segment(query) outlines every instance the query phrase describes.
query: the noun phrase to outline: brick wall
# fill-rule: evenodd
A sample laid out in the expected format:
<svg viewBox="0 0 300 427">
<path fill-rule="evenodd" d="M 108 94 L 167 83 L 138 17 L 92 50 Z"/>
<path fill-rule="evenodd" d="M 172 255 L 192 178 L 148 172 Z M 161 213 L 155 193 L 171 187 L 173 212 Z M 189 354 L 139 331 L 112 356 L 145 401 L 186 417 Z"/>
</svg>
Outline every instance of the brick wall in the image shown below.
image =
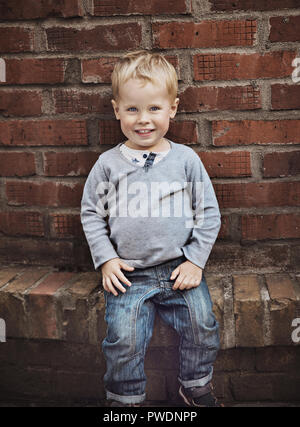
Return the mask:
<svg viewBox="0 0 300 427">
<path fill-rule="evenodd" d="M 118 122 L 114 120 L 111 104 L 110 74 L 116 59 L 126 51 L 140 48 L 153 49 L 164 53 L 177 69 L 180 82 L 180 103 L 179 112 L 167 135 L 175 141 L 192 147 L 203 161 L 213 181 L 222 212 L 223 223 L 219 238 L 208 265 L 211 271 L 275 272 L 285 270 L 293 272 L 299 271 L 300 225 L 300 85 L 292 81 L 293 60 L 300 56 L 300 9 L 298 0 L 229 1 L 225 0 L 139 0 L 133 1 L 113 0 L 106 2 L 99 0 L 23 1 L 0 1 L 0 56 L 6 63 L 6 82 L 0 83 L 0 257 L 2 263 L 22 263 L 93 269 L 87 244 L 81 229 L 79 214 L 83 186 L 89 171 L 100 153 L 110 148 L 123 139 Z"/>
</svg>

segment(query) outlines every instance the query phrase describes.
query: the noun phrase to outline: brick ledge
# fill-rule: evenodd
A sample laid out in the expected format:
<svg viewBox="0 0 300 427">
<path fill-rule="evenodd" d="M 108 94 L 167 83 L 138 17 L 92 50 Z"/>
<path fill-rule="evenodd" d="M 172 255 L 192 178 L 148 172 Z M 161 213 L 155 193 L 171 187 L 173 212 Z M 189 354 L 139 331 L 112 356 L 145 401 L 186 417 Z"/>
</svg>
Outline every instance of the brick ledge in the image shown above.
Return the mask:
<svg viewBox="0 0 300 427">
<path fill-rule="evenodd" d="M 103 318 L 104 314 L 104 301 L 99 272 L 60 272 L 51 267 L 41 267 L 1 266 L 0 271 L 0 318 L 4 319 L 6 324 L 6 333 L 8 338 L 47 339 L 82 343 L 99 344 L 104 337 L 106 328 Z M 226 274 L 207 274 L 206 276 L 214 306 L 214 311 L 220 326 L 221 348 L 226 349 L 248 347 L 259 347 L 285 345 L 295 345 L 292 340 L 292 321 L 296 318 L 300 318 L 300 275 L 287 273 L 230 275 Z M 153 336 L 150 346 L 157 347 L 173 346 L 178 344 L 177 334 L 157 317 Z"/>
</svg>

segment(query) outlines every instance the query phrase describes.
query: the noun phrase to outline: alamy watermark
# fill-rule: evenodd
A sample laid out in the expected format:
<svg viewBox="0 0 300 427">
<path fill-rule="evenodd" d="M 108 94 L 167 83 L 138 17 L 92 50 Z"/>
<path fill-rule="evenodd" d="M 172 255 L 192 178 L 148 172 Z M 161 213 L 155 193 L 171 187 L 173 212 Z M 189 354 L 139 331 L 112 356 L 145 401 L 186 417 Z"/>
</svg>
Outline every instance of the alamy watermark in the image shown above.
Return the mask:
<svg viewBox="0 0 300 427">
<path fill-rule="evenodd" d="M 5 83 L 6 81 L 6 63 L 4 59 L 2 58 L 0 58 L 0 83 Z"/>
<path fill-rule="evenodd" d="M 96 212 L 102 217 L 129 217 L 133 218 L 144 217 L 186 217 L 185 227 L 190 228 L 201 228 L 204 221 L 204 186 L 203 182 L 182 182 L 178 181 L 150 182 L 150 189 L 144 181 L 137 181 L 133 182 L 128 185 L 126 174 L 119 173 L 119 177 L 117 185 L 107 181 L 100 182 L 97 187 L 96 192 L 99 198 L 96 207 Z M 191 200 L 195 200 L 194 206 Z"/>
<path fill-rule="evenodd" d="M 294 343 L 299 343 L 300 341 L 300 318 L 295 318 L 292 322 L 292 327 L 297 329 L 294 329 L 291 335 L 291 338 Z"/>
<path fill-rule="evenodd" d="M 300 58 L 295 58 L 292 63 L 292 65 L 295 69 L 292 74 L 292 79 L 293 83 L 297 83 L 296 84 L 300 82 Z"/>
<path fill-rule="evenodd" d="M 6 325 L 5 320 L 0 318 L 0 343 L 2 343 L 6 342 Z"/>
</svg>

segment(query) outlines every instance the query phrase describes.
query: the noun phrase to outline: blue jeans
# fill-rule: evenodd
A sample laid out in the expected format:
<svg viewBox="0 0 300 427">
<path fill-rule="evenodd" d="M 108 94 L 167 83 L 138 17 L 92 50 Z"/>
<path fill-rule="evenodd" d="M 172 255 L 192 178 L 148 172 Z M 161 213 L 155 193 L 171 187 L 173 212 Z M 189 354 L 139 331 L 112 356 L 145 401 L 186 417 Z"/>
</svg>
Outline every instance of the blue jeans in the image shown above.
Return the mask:
<svg viewBox="0 0 300 427">
<path fill-rule="evenodd" d="M 187 290 L 171 290 L 176 280 L 170 280 L 171 272 L 180 264 L 187 260 L 183 256 L 156 266 L 141 269 L 137 268 L 131 272 L 122 269 L 124 274 L 132 284 L 131 288 L 125 285 L 127 291 L 116 296 L 105 291 L 107 335 L 102 344 L 107 367 L 104 379 L 107 399 L 112 399 L 126 404 L 142 402 L 145 398 L 146 379 L 144 369 L 144 359 L 146 350 L 152 335 L 156 309 L 164 321 L 173 327 L 180 334 L 180 363 L 179 382 L 186 388 L 206 385 L 212 379 L 213 366 L 219 347 L 218 324 L 212 311 L 212 303 L 204 276 L 201 283 L 198 287 Z"/>
</svg>

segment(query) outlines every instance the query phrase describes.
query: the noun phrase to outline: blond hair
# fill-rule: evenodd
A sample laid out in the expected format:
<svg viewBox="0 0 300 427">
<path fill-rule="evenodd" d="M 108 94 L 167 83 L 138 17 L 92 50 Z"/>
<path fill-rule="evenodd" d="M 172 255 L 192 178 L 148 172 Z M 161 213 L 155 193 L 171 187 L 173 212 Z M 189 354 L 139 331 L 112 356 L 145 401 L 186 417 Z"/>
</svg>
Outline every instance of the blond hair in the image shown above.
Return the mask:
<svg viewBox="0 0 300 427">
<path fill-rule="evenodd" d="M 112 86 L 113 96 L 115 100 L 118 100 L 120 93 L 120 87 L 130 79 L 139 79 L 145 82 L 145 83 L 150 82 L 154 84 L 157 83 L 165 82 L 166 88 L 171 100 L 174 101 L 177 95 L 178 87 L 178 78 L 175 70 L 172 64 L 170 64 L 160 53 L 151 53 L 142 49 L 141 51 L 132 52 L 125 55 L 119 59 L 114 68 L 111 79 L 112 79 Z"/>
</svg>

